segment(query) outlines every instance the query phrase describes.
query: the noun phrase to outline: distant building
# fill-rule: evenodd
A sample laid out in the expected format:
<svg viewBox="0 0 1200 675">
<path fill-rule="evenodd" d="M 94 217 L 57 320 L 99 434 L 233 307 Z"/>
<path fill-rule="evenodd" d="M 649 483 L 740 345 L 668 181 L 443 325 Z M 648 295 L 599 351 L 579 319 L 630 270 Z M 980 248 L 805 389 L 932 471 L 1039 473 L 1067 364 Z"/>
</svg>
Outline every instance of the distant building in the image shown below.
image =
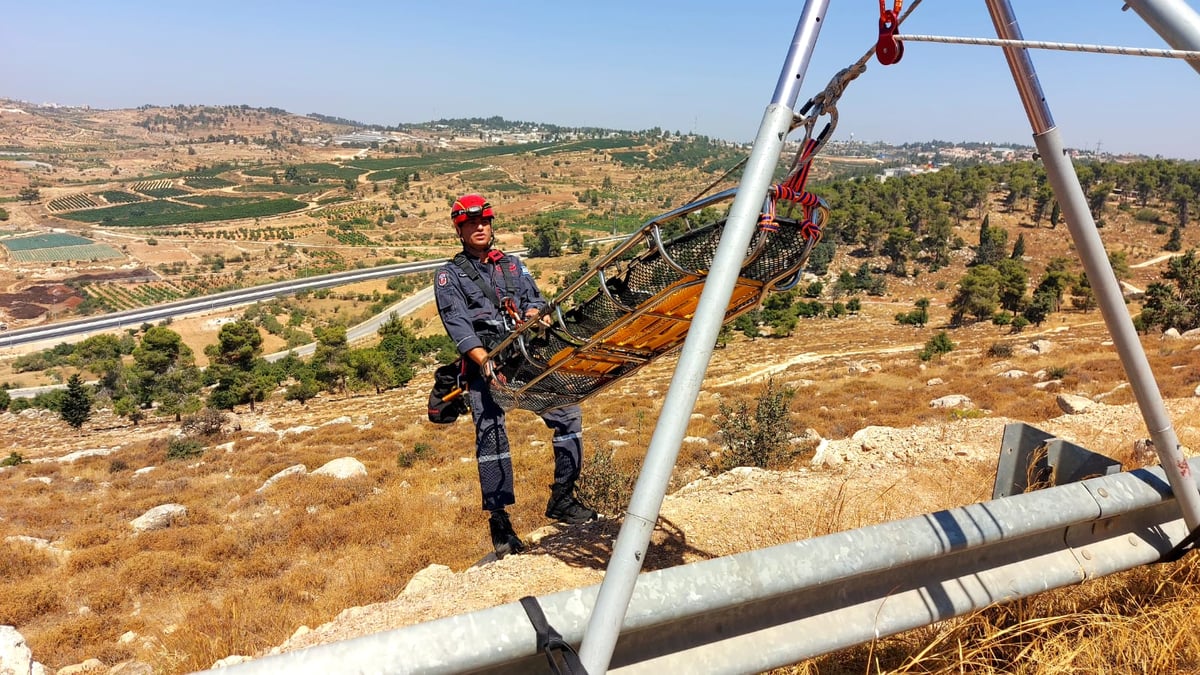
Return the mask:
<svg viewBox="0 0 1200 675">
<path fill-rule="evenodd" d="M 333 137 L 332 142 L 338 145 L 368 145 L 372 143 L 387 143 L 396 140 L 391 136 L 382 132 L 368 131 L 357 131 L 349 134 L 337 135 Z"/>
</svg>

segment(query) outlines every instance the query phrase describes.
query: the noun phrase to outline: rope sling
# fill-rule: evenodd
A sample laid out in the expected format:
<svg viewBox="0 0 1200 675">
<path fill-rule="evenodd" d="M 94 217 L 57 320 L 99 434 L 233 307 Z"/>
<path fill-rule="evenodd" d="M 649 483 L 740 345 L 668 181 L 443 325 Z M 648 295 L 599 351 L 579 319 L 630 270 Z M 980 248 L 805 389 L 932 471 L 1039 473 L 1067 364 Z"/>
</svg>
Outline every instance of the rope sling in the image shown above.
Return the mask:
<svg viewBox="0 0 1200 675">
<path fill-rule="evenodd" d="M 707 196 L 698 195 L 690 203 L 649 220 L 599 260 L 581 278 L 564 288 L 538 317 L 510 326 L 511 332 L 488 354 L 501 376 L 491 385 L 492 398 L 505 410 L 523 409 L 538 413 L 583 401 L 682 346 L 727 220 L 712 213 L 737 195 L 737 187 Z M 847 85 L 865 71 L 868 59 L 883 53 L 887 63 L 897 62 L 904 48 L 895 32 L 921 0 L 916 0 L 902 18 L 900 0 L 889 11 L 880 0 L 880 40 L 855 63 L 839 72 L 795 114 L 789 133 L 804 128 L 798 150 L 783 181 L 769 188 L 724 316 L 725 325 L 760 306 L 767 294 L 792 288 L 802 279 L 803 269 L 828 220 L 829 208 L 823 199 L 805 189 L 813 159 L 824 146 L 838 123 L 837 103 Z M 668 226 L 683 233 L 668 237 L 663 232 Z M 818 133 L 815 128 L 822 117 L 828 121 Z M 548 327 L 540 319 L 550 316 Z"/>
</svg>

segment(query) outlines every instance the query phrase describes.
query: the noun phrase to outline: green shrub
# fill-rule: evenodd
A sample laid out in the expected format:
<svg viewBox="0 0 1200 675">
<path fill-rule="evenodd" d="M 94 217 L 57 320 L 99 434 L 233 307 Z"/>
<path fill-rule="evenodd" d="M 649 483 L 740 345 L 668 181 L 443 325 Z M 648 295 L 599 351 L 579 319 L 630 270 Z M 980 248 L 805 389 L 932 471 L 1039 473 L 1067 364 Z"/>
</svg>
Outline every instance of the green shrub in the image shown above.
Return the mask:
<svg viewBox="0 0 1200 675">
<path fill-rule="evenodd" d="M 1153 223 L 1157 222 L 1159 217 L 1158 212 L 1153 209 L 1147 208 L 1140 208 L 1134 215 L 1134 217 L 1137 221 L 1149 223 Z"/>
<path fill-rule="evenodd" d="M 182 459 L 186 459 L 202 455 L 205 450 L 204 444 L 197 439 L 185 437 L 177 437 L 171 439 L 168 443 L 166 456 L 168 460 Z"/>
<path fill-rule="evenodd" d="M 219 434 L 226 420 L 226 414 L 218 410 L 208 407 L 192 415 L 187 416 L 182 420 L 181 429 L 187 436 L 214 436 Z"/>
<path fill-rule="evenodd" d="M 397 465 L 401 468 L 409 468 L 413 466 L 417 460 L 427 457 L 430 453 L 431 449 L 429 445 L 422 442 L 414 443 L 412 450 L 405 450 L 400 452 L 397 458 Z"/>
<path fill-rule="evenodd" d="M 1000 358 L 1007 358 L 1012 356 L 1014 352 L 1012 344 L 998 342 L 992 344 L 989 348 L 987 353 L 989 357 Z"/>
<path fill-rule="evenodd" d="M 947 332 L 943 331 L 937 334 L 928 340 L 925 345 L 919 356 L 922 361 L 928 361 L 936 357 L 949 352 L 953 350 L 954 345 L 949 338 Z"/>
<path fill-rule="evenodd" d="M 730 406 L 723 401 L 719 405 L 720 420 L 719 425 L 724 450 L 718 461 L 717 470 L 724 471 L 741 466 L 771 468 L 787 462 L 792 456 L 789 440 L 792 432 L 789 404 L 795 393 L 794 389 L 776 386 L 773 379 L 769 378 L 752 412 L 745 400 Z"/>
<path fill-rule="evenodd" d="M 1069 368 L 1062 366 L 1053 366 L 1046 369 L 1046 372 L 1049 378 L 1054 379 L 1061 379 L 1067 375 L 1069 371 Z"/>
<path fill-rule="evenodd" d="M 619 514 L 625 510 L 631 498 L 639 469 L 624 470 L 615 463 L 613 449 L 596 450 L 588 457 L 577 483 L 577 496 L 585 503 L 604 514 Z"/>
<path fill-rule="evenodd" d="M 14 451 L 7 457 L 0 461 L 0 467 L 15 466 L 27 462 L 20 453 Z"/>
</svg>

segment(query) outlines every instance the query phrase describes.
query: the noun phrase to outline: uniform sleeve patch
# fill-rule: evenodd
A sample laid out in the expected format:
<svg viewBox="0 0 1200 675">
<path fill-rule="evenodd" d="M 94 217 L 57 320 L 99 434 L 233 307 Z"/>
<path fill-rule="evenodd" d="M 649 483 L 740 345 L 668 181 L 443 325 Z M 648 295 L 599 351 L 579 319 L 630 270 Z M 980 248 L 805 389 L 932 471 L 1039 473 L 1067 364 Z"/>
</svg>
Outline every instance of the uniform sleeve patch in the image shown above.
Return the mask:
<svg viewBox="0 0 1200 675">
<path fill-rule="evenodd" d="M 444 271 L 439 271 L 436 278 L 436 282 L 439 287 L 443 287 L 447 285 L 448 281 L 448 274 Z"/>
</svg>

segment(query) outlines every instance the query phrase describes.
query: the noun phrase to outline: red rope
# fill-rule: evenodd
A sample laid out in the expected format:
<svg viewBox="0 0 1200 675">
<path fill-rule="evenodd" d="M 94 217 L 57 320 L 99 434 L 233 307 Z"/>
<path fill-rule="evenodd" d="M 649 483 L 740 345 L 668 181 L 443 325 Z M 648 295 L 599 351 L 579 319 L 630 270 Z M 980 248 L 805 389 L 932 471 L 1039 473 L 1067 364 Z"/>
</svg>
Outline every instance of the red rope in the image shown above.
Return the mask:
<svg viewBox="0 0 1200 675">
<path fill-rule="evenodd" d="M 819 196 L 804 190 L 811 166 L 811 157 L 818 144 L 817 140 L 809 138 L 797 158 L 798 171 L 791 174 L 779 185 L 769 187 L 767 204 L 759 219 L 759 228 L 765 232 L 773 233 L 779 230 L 776 201 L 782 200 L 798 204 L 803 208 L 805 218 L 801 224 L 801 234 L 815 245 L 821 238 L 821 229 L 812 219 L 811 209 L 819 204 Z"/>
</svg>

